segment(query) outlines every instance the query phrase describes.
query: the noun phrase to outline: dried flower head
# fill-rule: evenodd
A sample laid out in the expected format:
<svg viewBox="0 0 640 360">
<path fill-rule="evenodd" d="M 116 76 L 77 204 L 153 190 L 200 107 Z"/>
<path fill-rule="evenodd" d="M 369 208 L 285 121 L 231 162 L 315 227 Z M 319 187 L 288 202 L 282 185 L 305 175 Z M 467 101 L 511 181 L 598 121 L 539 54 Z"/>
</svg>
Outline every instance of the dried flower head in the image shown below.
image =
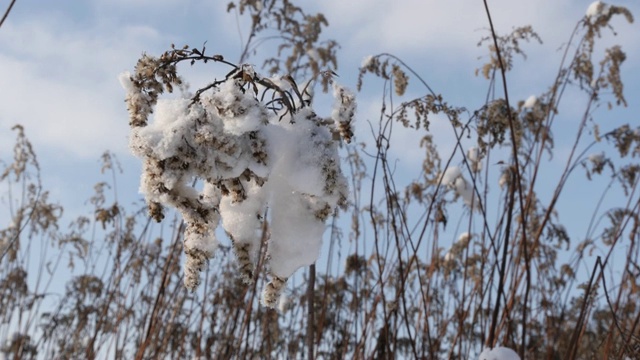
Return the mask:
<svg viewBox="0 0 640 360">
<path fill-rule="evenodd" d="M 353 134 L 352 126 L 356 108 L 355 95 L 333 81 L 335 101 L 332 119 L 321 119 L 302 95 L 310 93 L 299 89 L 291 76 L 265 78 L 259 75 L 252 66 L 245 64 L 237 66 L 227 62 L 219 55 L 209 56 L 202 50 L 186 46 L 181 49 L 173 48 L 158 58 L 145 55 L 138 61 L 134 75 L 126 73 L 120 77 L 127 94 L 131 128 L 130 147 L 132 152 L 143 159 L 141 189 L 147 201 L 150 215 L 158 221 L 162 220 L 164 205 L 179 210 L 186 225 L 183 242 L 186 259 L 184 272 L 186 287 L 193 290 L 199 285 L 199 274 L 217 250 L 216 229 L 220 223 L 233 242 L 234 251 L 239 263 L 239 276 L 246 282 L 252 281 L 254 264 L 262 239 L 267 238 L 263 216 L 268 206 L 273 219 L 268 230 L 271 235 L 268 246 L 271 271 L 274 277 L 265 294 L 265 303 L 272 306 L 287 277 L 300 267 L 313 263 L 317 259 L 325 222 L 334 212 L 337 206 L 346 206 L 348 190 L 346 179 L 341 170 L 338 149 L 341 139 L 349 143 Z M 182 83 L 177 74 L 176 63 L 197 61 L 220 62 L 232 67 L 227 77 L 198 90 L 192 98 L 160 99 L 159 95 Z M 110 209 L 104 209 L 98 214 L 105 225 L 115 214 Z M 201 180 L 203 185 L 197 190 L 192 179 Z"/>
</svg>

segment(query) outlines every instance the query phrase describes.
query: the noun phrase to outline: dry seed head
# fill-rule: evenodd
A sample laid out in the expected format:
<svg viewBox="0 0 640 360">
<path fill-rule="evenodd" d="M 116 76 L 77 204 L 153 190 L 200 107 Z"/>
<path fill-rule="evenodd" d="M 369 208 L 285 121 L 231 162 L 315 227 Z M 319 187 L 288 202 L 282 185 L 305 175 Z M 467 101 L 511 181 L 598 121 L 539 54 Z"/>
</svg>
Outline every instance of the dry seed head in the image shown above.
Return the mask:
<svg viewBox="0 0 640 360">
<path fill-rule="evenodd" d="M 394 78 L 394 82 L 395 92 L 398 96 L 402 96 L 405 92 L 408 85 L 408 78 L 405 72 L 397 65 L 393 65 L 392 69 L 392 73 Z"/>
<path fill-rule="evenodd" d="M 262 304 L 267 307 L 271 308 L 275 308 L 283 290 L 284 290 L 286 283 L 287 279 L 279 277 L 276 275 L 272 274 L 272 279 L 265 287 L 263 291 L 262 298 Z"/>
<path fill-rule="evenodd" d="M 244 283 L 248 284 L 253 284 L 253 271 L 254 267 L 250 256 L 251 244 L 245 243 L 241 244 L 234 241 L 233 244 L 234 252 L 239 264 L 240 277 Z"/>
</svg>

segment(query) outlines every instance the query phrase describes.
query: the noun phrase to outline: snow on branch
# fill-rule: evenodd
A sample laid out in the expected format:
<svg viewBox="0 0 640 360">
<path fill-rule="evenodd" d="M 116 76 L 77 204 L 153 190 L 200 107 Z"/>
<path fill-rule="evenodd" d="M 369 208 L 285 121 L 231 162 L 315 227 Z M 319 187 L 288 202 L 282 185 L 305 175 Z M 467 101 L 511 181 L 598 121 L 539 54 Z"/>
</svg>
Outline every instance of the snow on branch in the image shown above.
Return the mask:
<svg viewBox="0 0 640 360">
<path fill-rule="evenodd" d="M 341 170 L 338 149 L 341 141 L 350 142 L 356 105 L 354 93 L 333 82 L 335 104 L 330 118 L 319 117 L 311 106 L 309 83 L 301 90 L 291 76 L 263 78 L 249 65 L 235 65 L 225 61 L 221 55 L 205 56 L 205 49 L 173 47 L 158 58 L 144 54 L 138 62 L 134 74 L 122 73 L 120 80 L 126 92 L 126 102 L 130 117 L 130 150 L 144 161 L 140 189 L 147 202 L 150 215 L 157 221 L 163 220 L 163 207 L 172 207 L 180 212 L 186 225 L 183 244 L 185 253 L 184 284 L 191 291 L 199 285 L 200 275 L 217 249 L 216 229 L 219 223 L 231 239 L 240 265 L 240 276 L 248 282 L 254 279 L 253 271 L 263 237 L 264 222 L 268 221 L 268 263 L 273 280 L 264 288 L 263 303 L 267 306 L 275 306 L 288 277 L 301 267 L 314 263 L 319 255 L 325 223 L 338 206 L 346 206 L 348 189 L 346 178 Z M 191 98 L 161 99 L 160 95 L 182 85 L 184 81 L 178 76 L 176 64 L 184 61 L 221 63 L 232 68 L 226 77 L 198 90 Z M 201 190 L 193 186 L 202 182 Z M 264 219 L 268 209 L 269 219 Z"/>
</svg>

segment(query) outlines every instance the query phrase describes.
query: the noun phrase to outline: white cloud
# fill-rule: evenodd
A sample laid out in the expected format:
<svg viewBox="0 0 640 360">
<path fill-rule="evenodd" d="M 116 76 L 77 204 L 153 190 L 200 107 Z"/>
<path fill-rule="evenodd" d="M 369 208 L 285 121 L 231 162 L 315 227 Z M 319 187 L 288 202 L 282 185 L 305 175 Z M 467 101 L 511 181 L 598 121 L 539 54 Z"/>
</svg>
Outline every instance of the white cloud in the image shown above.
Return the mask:
<svg viewBox="0 0 640 360">
<path fill-rule="evenodd" d="M 22 123 L 34 141 L 41 141 L 74 153 L 80 155 L 101 144 L 108 145 L 117 131 L 109 118 L 113 114 L 117 114 L 117 111 L 109 109 L 109 101 L 104 99 L 104 91 L 86 91 L 94 85 L 101 85 L 89 81 L 85 85 L 64 83 L 34 76 L 32 69 L 32 64 L 19 62 L 21 61 L 0 56 L 0 76 L 13 86 L 9 88 L 3 87 L 0 94 L 3 99 L 2 110 L 3 115 L 2 124 L 7 128 L 13 123 Z"/>
<path fill-rule="evenodd" d="M 383 0 L 373 2 L 365 0 L 342 1 L 330 0 L 317 3 L 315 11 L 323 12 L 329 20 L 328 36 L 334 36 L 355 59 L 340 57 L 356 67 L 363 56 L 383 52 L 390 52 L 415 64 L 417 59 L 424 64 L 421 74 L 461 71 L 473 71 L 466 68 L 470 64 L 475 67 L 481 66 L 482 60 L 478 60 L 478 56 L 487 56 L 486 45 L 480 48 L 476 46 L 480 39 L 488 35 L 489 24 L 482 1 L 405 0 L 401 1 Z M 537 72 L 527 72 L 533 80 L 540 80 L 540 72 L 555 71 L 562 55 L 557 49 L 566 43 L 576 23 L 582 19 L 588 4 L 578 0 L 566 1 L 545 0 L 527 1 L 494 0 L 489 2 L 493 22 L 498 35 L 510 33 L 515 27 L 531 25 L 543 40 L 544 45 L 524 44 L 523 48 L 529 57 L 528 63 L 537 63 Z M 640 30 L 640 21 L 630 25 L 620 17 L 612 22 L 620 36 L 612 40 L 609 31 L 604 31 L 604 43 L 621 43 L 627 52 L 640 56 L 640 45 L 635 36 Z M 620 5 L 627 6 L 637 17 L 640 12 L 640 2 L 624 2 Z M 437 71 L 426 67 L 437 63 Z M 552 80 L 544 78 L 544 84 Z"/>
<path fill-rule="evenodd" d="M 32 18 L 19 23 L 8 23 L 3 26 L 0 41 L 0 75 L 5 85 L 0 88 L 0 126 L 6 130 L 16 123 L 23 124 L 32 141 L 43 146 L 48 150 L 61 151 L 72 156 L 95 158 L 106 149 L 121 151 L 126 149 L 127 117 L 116 75 L 123 70 L 132 67 L 143 48 L 158 41 L 159 34 L 151 28 L 136 26 L 107 29 L 90 28 L 80 31 L 69 26 L 66 18 L 53 16 L 46 18 Z"/>
<path fill-rule="evenodd" d="M 208 39 L 207 49 L 235 61 L 240 48 L 235 16 L 226 13 L 224 4 L 195 0 L 184 2 L 173 0 L 154 1 L 153 14 L 148 16 L 135 9 L 149 6 L 150 0 L 123 1 L 94 0 L 74 18 L 65 14 L 67 7 L 51 13 L 21 12 L 19 7 L 0 30 L 0 99 L 0 151 L 5 152 L 13 142 L 13 134 L 8 130 L 14 123 L 22 123 L 37 148 L 95 160 L 106 148 L 120 153 L 126 149 L 128 129 L 122 91 L 116 76 L 124 70 L 131 70 L 140 54 L 145 51 L 156 54 L 165 49 L 170 42 L 195 44 Z M 364 56 L 381 51 L 391 51 L 405 58 L 440 92 L 455 105 L 466 105 L 477 100 L 477 90 L 484 91 L 485 82 L 472 76 L 473 69 L 482 63 L 476 58 L 487 51 L 476 47 L 477 39 L 486 34 L 487 22 L 482 2 L 417 0 L 389 1 L 354 0 L 350 1 L 329 0 L 308 5 L 318 8 L 307 10 L 324 12 L 330 23 L 326 36 L 336 38 L 343 46 L 339 57 L 357 67 Z M 550 0 L 523 2 L 497 0 L 489 2 L 496 27 L 500 33 L 507 33 L 514 26 L 532 24 L 545 41 L 544 46 L 526 46 L 531 56 L 524 69 L 535 66 L 540 71 L 522 71 L 511 75 L 513 98 L 545 91 L 558 62 L 545 60 L 551 52 L 559 61 L 561 53 L 553 53 L 567 38 L 574 25 L 584 14 L 587 4 L 576 0 L 561 2 Z M 390 155 L 403 160 L 409 168 L 419 168 L 423 154 L 416 146 L 422 133 L 395 125 L 394 136 L 395 143 Z M 361 102 L 357 127 L 361 141 L 370 136 L 366 120 L 378 121 L 380 86 L 359 95 Z M 639 23 L 629 25 L 617 22 L 620 35 L 613 41 L 622 42 L 630 57 L 623 69 L 632 68 L 640 47 L 640 42 L 634 39 Z M 435 119 L 430 129 L 444 154 L 449 154 L 455 146 L 449 123 Z M 192 83 L 203 84 L 213 79 L 211 65 L 187 70 Z M 348 84 L 355 71 L 342 65 L 341 80 Z M 636 16 L 640 7 L 635 1 L 622 4 L 636 9 Z M 435 62 L 449 66 L 433 68 Z M 266 44 L 260 51 L 272 51 Z M 439 83 L 438 75 L 447 81 Z"/>
<path fill-rule="evenodd" d="M 345 1 L 325 1 L 320 6 L 320 11 L 324 11 L 331 22 L 331 26 L 354 26 L 353 39 L 357 42 L 375 43 L 382 49 L 390 51 L 407 50 L 418 52 L 447 49 L 456 49 L 462 51 L 472 50 L 479 39 L 487 33 L 478 30 L 489 28 L 482 2 L 405 0 L 406 1 L 378 1 L 373 4 L 365 0 Z M 517 2 L 502 0 L 489 2 L 495 27 L 499 33 L 505 33 L 511 30 L 513 26 L 532 24 L 544 34 L 567 34 L 574 24 L 569 15 L 573 12 L 576 23 L 584 11 L 572 11 L 577 6 L 572 7 L 570 2 L 559 2 L 552 0 L 542 0 L 534 2 Z"/>
<path fill-rule="evenodd" d="M 38 14 L 6 23 L 0 32 L 0 73 L 12 87 L 1 87 L 0 94 L 5 100 L 0 106 L 0 123 L 5 129 L 17 122 L 24 123 L 34 139 L 76 155 L 94 156 L 106 147 L 123 147 L 127 130 L 122 95 L 115 78 L 120 71 L 131 69 L 142 50 L 159 51 L 174 39 L 186 39 L 193 43 L 211 37 L 208 48 L 213 49 L 220 44 L 214 30 L 207 37 L 202 28 L 192 33 L 175 27 L 175 22 L 182 23 L 192 16 L 183 14 L 190 11 L 201 17 L 210 11 L 212 23 L 222 28 L 216 33 L 236 42 L 235 16 L 224 14 L 224 7 L 193 1 L 182 3 L 175 0 L 154 2 L 154 14 L 161 14 L 160 18 L 154 17 L 156 25 L 166 19 L 167 35 L 147 25 L 135 25 L 140 19 L 129 19 L 126 26 L 100 19 L 83 28 L 61 12 Z M 317 4 L 318 11 L 325 12 L 330 22 L 328 32 L 339 37 L 345 57 L 357 63 L 365 55 L 379 50 L 397 52 L 399 56 L 415 55 L 445 63 L 455 64 L 461 57 L 480 65 L 475 56 L 486 52 L 474 46 L 485 33 L 487 22 L 481 2 L 468 3 L 463 2 L 408 0 L 399 2 L 354 0 L 350 1 L 327 1 Z M 517 3 L 502 0 L 490 2 L 494 22 L 499 32 L 508 32 L 515 25 L 532 24 L 549 44 L 543 49 L 533 46 L 526 48 L 534 52 L 547 53 L 565 40 L 574 23 L 583 15 L 585 5 L 578 2 L 558 2 L 551 0 Z M 108 19 L 120 12 L 126 16 L 138 16 L 131 9 L 149 6 L 150 0 L 116 1 L 95 0 L 92 6 L 100 11 L 108 10 Z M 627 31 L 621 31 L 619 39 L 635 45 Z M 421 74 L 432 77 L 433 70 L 418 68 Z M 79 134 L 83 139 L 69 139 L 69 133 Z M 92 145 L 97 149 L 87 154 L 87 145 Z M 457 71 L 453 66 L 436 72 Z M 555 67 L 556 63 L 546 62 L 547 66 Z M 529 93 L 544 89 L 528 89 Z M 470 74 L 473 69 L 462 69 Z"/>
<path fill-rule="evenodd" d="M 157 55 L 167 49 L 172 42 L 180 46 L 185 43 L 198 45 L 208 39 L 208 51 L 225 53 L 229 35 L 230 29 L 220 24 L 219 18 L 234 18 L 225 14 L 226 4 L 215 5 L 199 0 L 183 2 L 175 0 L 152 1 L 147 0 L 117 1 L 94 0 L 86 4 L 31 11 L 17 7 L 0 31 L 0 74 L 3 84 L 0 88 L 0 151 L 7 152 L 14 140 L 8 129 L 16 122 L 25 125 L 27 133 L 38 148 L 75 157 L 96 158 L 106 149 L 120 153 L 127 150 L 128 117 L 124 103 L 124 93 L 117 80 L 118 74 L 126 70 L 132 70 L 137 60 L 144 51 Z M 210 66 L 205 69 L 188 69 L 189 76 L 195 74 L 196 84 L 207 83 L 213 79 Z M 221 31 L 211 30 L 221 26 Z"/>
</svg>

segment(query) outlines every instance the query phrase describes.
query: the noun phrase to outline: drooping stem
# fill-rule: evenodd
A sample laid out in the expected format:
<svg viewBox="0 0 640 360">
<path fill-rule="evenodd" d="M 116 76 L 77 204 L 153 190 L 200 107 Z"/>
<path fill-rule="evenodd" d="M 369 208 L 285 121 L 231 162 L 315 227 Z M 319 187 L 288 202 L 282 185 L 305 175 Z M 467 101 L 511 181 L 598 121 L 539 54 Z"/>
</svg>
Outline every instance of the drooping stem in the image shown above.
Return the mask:
<svg viewBox="0 0 640 360">
<path fill-rule="evenodd" d="M 307 340 L 308 354 L 308 359 L 315 359 L 314 354 L 315 332 L 314 333 L 315 325 L 315 315 L 314 317 L 315 309 L 315 301 L 314 303 L 316 268 L 314 263 L 309 266 L 309 277 L 307 291 L 307 302 L 308 308 L 306 342 Z"/>
</svg>

